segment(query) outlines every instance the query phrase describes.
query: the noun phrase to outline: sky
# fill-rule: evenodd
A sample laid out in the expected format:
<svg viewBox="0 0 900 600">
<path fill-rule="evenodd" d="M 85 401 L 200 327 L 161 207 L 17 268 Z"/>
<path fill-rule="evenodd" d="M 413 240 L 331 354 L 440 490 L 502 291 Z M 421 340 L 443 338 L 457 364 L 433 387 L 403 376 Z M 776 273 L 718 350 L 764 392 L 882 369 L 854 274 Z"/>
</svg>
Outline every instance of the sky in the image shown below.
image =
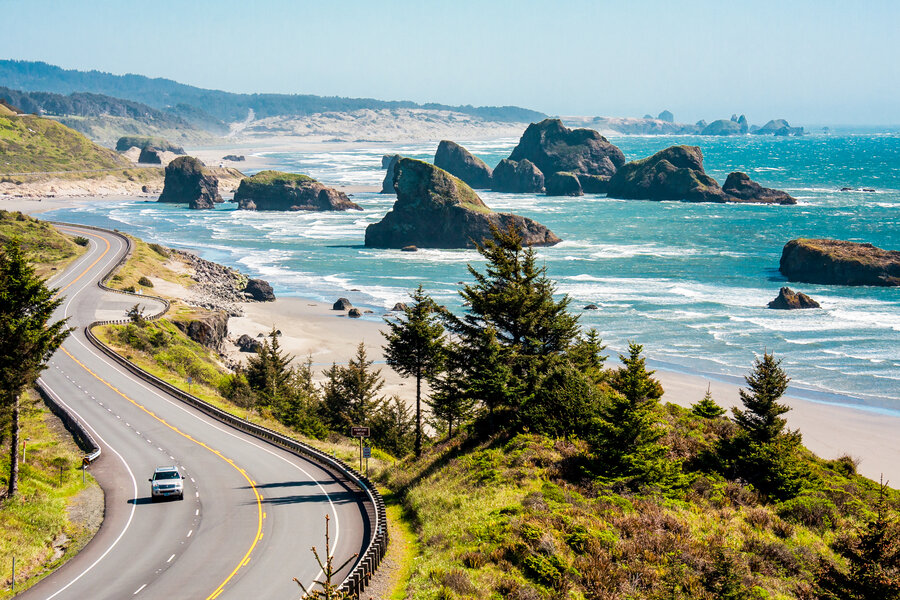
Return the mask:
<svg viewBox="0 0 900 600">
<path fill-rule="evenodd" d="M 0 40 L 0 58 L 39 60 L 67 68 L 139 74 L 235 92 L 297 93 L 478 105 L 518 105 L 554 115 L 642 116 L 669 108 L 680 122 L 708 121 L 744 113 L 753 124 L 783 117 L 796 124 L 900 125 L 900 0 L 792 0 L 743 2 L 728 0 L 507 1 L 281 0 L 154 1 L 0 0 L 0 11 L 8 23 Z"/>
</svg>

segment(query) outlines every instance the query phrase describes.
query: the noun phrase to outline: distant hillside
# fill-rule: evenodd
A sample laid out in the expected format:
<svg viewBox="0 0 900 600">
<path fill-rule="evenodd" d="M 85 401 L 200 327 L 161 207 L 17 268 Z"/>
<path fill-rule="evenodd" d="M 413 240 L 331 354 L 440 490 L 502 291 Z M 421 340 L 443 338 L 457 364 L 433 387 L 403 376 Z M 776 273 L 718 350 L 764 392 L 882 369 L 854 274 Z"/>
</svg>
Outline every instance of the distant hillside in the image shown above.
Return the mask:
<svg viewBox="0 0 900 600">
<path fill-rule="evenodd" d="M 324 112 L 346 112 L 364 109 L 422 108 L 440 110 L 451 110 L 493 121 L 516 122 L 530 122 L 542 119 L 545 115 L 536 111 L 513 106 L 495 107 L 451 106 L 431 103 L 423 105 L 408 101 L 385 101 L 361 98 L 326 97 L 311 95 L 266 94 L 240 94 L 199 88 L 160 78 L 152 79 L 138 74 L 116 75 L 95 71 L 66 70 L 43 62 L 0 60 L 0 83 L 8 87 L 30 91 L 47 91 L 62 94 L 77 92 L 90 92 L 140 102 L 159 109 L 173 109 L 175 113 L 186 119 L 196 110 L 222 121 L 233 122 L 245 119 L 251 109 L 257 118 L 292 115 L 301 116 Z"/>
<path fill-rule="evenodd" d="M 111 146 L 121 136 L 135 134 L 157 136 L 176 140 L 180 143 L 207 142 L 211 140 L 210 132 L 220 135 L 228 132 L 228 126 L 208 115 L 203 116 L 199 110 L 192 113 L 199 125 L 195 125 L 192 119 L 154 108 L 142 103 L 88 92 L 76 92 L 69 95 L 37 91 L 25 92 L 0 86 L 0 97 L 25 112 L 51 117 L 83 133 L 92 139 Z"/>
<path fill-rule="evenodd" d="M 103 169 L 115 169 L 131 166 L 126 160 L 113 151 L 96 145 L 80 133 L 53 120 L 29 115 L 20 116 L 0 116 L 0 174 L 67 171 L 85 171 Z"/>
</svg>

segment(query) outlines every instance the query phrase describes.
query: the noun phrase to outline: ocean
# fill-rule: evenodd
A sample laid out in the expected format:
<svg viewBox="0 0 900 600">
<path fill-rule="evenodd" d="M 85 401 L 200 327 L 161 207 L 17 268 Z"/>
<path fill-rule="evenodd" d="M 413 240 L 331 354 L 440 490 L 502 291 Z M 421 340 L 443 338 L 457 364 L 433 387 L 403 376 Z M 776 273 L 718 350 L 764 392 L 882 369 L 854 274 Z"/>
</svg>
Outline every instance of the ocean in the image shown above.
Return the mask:
<svg viewBox="0 0 900 600">
<path fill-rule="evenodd" d="M 748 136 L 725 138 L 662 136 L 610 138 L 631 161 L 677 143 L 701 146 L 707 172 L 721 183 L 730 171 L 743 170 L 762 185 L 783 189 L 800 200 L 796 206 L 731 205 L 615 200 L 598 195 L 570 198 L 478 192 L 492 209 L 526 215 L 550 227 L 564 242 L 536 252 L 562 294 L 568 294 L 583 326 L 597 328 L 613 354 L 623 350 L 631 339 L 643 345 L 654 366 L 730 381 L 747 373 L 757 355 L 773 351 L 793 381 L 792 393 L 819 401 L 843 403 L 900 415 L 900 288 L 855 287 L 788 284 L 821 302 L 820 310 L 778 311 L 765 308 L 786 282 L 777 269 L 783 245 L 795 237 L 825 237 L 872 243 L 885 249 L 900 249 L 900 133 L 834 133 L 791 138 Z M 438 302 L 462 311 L 458 288 L 470 280 L 467 264 L 480 268 L 482 258 L 473 250 L 421 250 L 415 253 L 363 248 L 364 227 L 383 218 L 395 196 L 360 192 L 351 198 L 366 210 L 341 213 L 273 213 L 238 211 L 231 202 L 206 212 L 140 200 L 87 204 L 43 214 L 44 218 L 116 228 L 154 242 L 188 250 L 269 281 L 278 295 L 303 297 L 329 302 L 346 295 L 355 305 L 375 309 L 377 318 L 421 283 Z M 381 185 L 381 155 L 396 153 L 432 161 L 436 143 L 372 144 L 364 149 L 268 154 L 281 170 L 306 173 L 329 185 Z M 493 166 L 509 154 L 517 139 L 459 142 Z M 875 192 L 839 191 L 841 187 L 870 188 Z M 582 310 L 587 304 L 597 304 L 599 310 Z"/>
</svg>

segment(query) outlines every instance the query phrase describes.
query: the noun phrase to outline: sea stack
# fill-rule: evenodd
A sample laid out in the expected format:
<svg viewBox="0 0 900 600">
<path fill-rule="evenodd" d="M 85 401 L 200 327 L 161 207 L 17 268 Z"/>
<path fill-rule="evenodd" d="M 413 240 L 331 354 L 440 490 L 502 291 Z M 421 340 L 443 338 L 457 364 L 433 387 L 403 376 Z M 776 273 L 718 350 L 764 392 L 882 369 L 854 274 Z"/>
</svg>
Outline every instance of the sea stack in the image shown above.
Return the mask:
<svg viewBox="0 0 900 600">
<path fill-rule="evenodd" d="M 218 180 L 216 176 L 205 172 L 203 163 L 194 157 L 182 156 L 170 162 L 165 169 L 164 188 L 158 202 L 173 203 L 188 203 L 191 209 L 212 209 L 215 203 L 221 203 L 222 199 L 218 191 Z"/>
<path fill-rule="evenodd" d="M 462 146 L 452 141 L 442 140 L 439 144 L 435 156 L 434 165 L 444 170 L 458 178 L 474 189 L 491 189 L 492 170 L 480 159 L 472 154 Z"/>
<path fill-rule="evenodd" d="M 530 160 L 546 177 L 557 172 L 606 176 L 610 176 L 626 162 L 621 150 L 596 131 L 589 129 L 570 129 L 564 126 L 559 119 L 546 119 L 538 123 L 531 123 L 523 134 L 518 144 L 509 157 L 513 161 Z"/>
<path fill-rule="evenodd" d="M 789 241 L 783 249 L 779 267 L 781 273 L 791 281 L 811 283 L 859 286 L 900 286 L 900 251 L 890 251 L 875 247 L 871 244 L 828 239 L 808 239 L 800 238 Z"/>
<path fill-rule="evenodd" d="M 347 195 L 335 189 L 327 187 L 306 175 L 267 170 L 242 180 L 234 197 L 239 209 L 266 211 L 329 211 L 362 210 L 358 205 L 349 200 Z"/>
<path fill-rule="evenodd" d="M 508 159 L 503 159 L 493 171 L 492 180 L 492 190 L 497 192 L 516 193 L 538 193 L 544 191 L 545 179 L 544 175 L 540 169 L 526 158 L 518 162 Z"/>
<path fill-rule="evenodd" d="M 397 194 L 397 200 L 392 208 L 380 222 L 369 225 L 366 230 L 365 243 L 366 247 L 398 248 L 413 245 L 419 248 L 459 248 L 470 247 L 492 237 L 491 226 L 506 229 L 512 226 L 522 236 L 524 245 L 552 245 L 562 241 L 543 225 L 522 216 L 493 212 L 467 184 L 438 167 L 419 160 L 400 158 L 394 170 L 394 188 Z"/>
<path fill-rule="evenodd" d="M 771 309 L 789 310 L 800 309 L 820 308 L 820 304 L 807 295 L 801 292 L 794 292 L 790 287 L 781 287 L 779 293 L 779 295 L 766 306 Z"/>
</svg>

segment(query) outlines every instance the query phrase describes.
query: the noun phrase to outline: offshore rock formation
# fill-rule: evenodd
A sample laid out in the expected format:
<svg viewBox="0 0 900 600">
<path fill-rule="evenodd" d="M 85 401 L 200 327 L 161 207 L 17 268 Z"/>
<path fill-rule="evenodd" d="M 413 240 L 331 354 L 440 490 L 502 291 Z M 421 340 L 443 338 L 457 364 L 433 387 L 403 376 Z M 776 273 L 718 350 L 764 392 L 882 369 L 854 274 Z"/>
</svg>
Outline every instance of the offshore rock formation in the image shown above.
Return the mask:
<svg viewBox="0 0 900 600">
<path fill-rule="evenodd" d="M 749 176 L 742 172 L 733 172 L 728 175 L 722 189 L 727 194 L 743 201 L 751 202 L 785 204 L 796 204 L 797 200 L 784 191 L 764 187 L 751 180 Z"/>
<path fill-rule="evenodd" d="M 549 196 L 583 196 L 583 191 L 582 186 L 579 180 L 579 177 L 572 173 L 566 172 L 556 172 L 549 177 L 546 181 L 546 194 Z"/>
<path fill-rule="evenodd" d="M 739 123 L 733 120 L 719 119 L 709 124 L 701 130 L 701 135 L 723 136 L 734 135 L 738 135 L 746 132 L 742 132 Z"/>
<path fill-rule="evenodd" d="M 792 136 L 800 136 L 805 134 L 804 127 L 791 127 L 785 119 L 773 119 L 766 123 L 763 127 L 751 128 L 750 132 L 757 135 Z"/>
<path fill-rule="evenodd" d="M 789 241 L 783 248 L 779 269 L 790 281 L 824 284 L 885 286 L 900 286 L 900 252 L 880 249 L 871 244 L 827 239 L 807 239 L 802 238 Z"/>
<path fill-rule="evenodd" d="M 538 123 L 531 123 L 520 139 L 519 143 L 508 158 L 513 161 L 530 160 L 546 175 L 561 171 L 583 174 L 610 176 L 626 162 L 621 150 L 596 131 L 589 129 L 570 129 L 564 126 L 559 119 L 546 119 Z"/>
<path fill-rule="evenodd" d="M 538 193 L 544 191 L 545 178 L 541 170 L 527 158 L 517 162 L 510 159 L 503 159 L 494 170 L 492 176 L 492 190 L 497 192 L 516 193 Z"/>
<path fill-rule="evenodd" d="M 562 241 L 543 225 L 521 216 L 493 212 L 467 184 L 441 169 L 425 162 L 402 157 L 396 165 L 394 173 L 394 188 L 397 194 L 397 200 L 392 208 L 380 222 L 369 225 L 366 230 L 365 245 L 369 247 L 396 248 L 412 245 L 422 248 L 459 248 L 468 247 L 491 237 L 491 226 L 504 229 L 512 227 L 518 231 L 526 245 L 552 245 Z"/>
<path fill-rule="evenodd" d="M 249 279 L 244 289 L 244 294 L 253 300 L 263 302 L 273 301 L 276 299 L 273 288 L 267 281 L 260 279 Z"/>
<path fill-rule="evenodd" d="M 577 176 L 584 193 L 589 194 L 607 194 L 610 178 L 601 176 L 582 174 Z"/>
<path fill-rule="evenodd" d="M 342 192 L 327 187 L 306 175 L 267 170 L 258 173 L 253 176 L 242 180 L 234 197 L 239 209 L 269 211 L 326 211 L 363 210 L 354 203 Z"/>
<path fill-rule="evenodd" d="M 778 296 L 766 305 L 771 309 L 791 310 L 797 309 L 820 308 L 820 304 L 802 292 L 795 292 L 788 287 L 782 287 Z"/>
<path fill-rule="evenodd" d="M 401 156 L 397 154 L 394 155 L 384 155 L 382 159 L 382 168 L 387 170 L 385 177 L 382 184 L 382 189 L 379 193 L 386 194 L 391 194 L 396 193 L 393 186 L 394 168 Z"/>
<path fill-rule="evenodd" d="M 452 141 L 442 140 L 439 144 L 435 156 L 434 165 L 457 177 L 474 189 L 491 189 L 492 170 L 480 159 L 473 155 L 460 145 Z"/>
<path fill-rule="evenodd" d="M 694 202 L 726 202 L 795 204 L 796 200 L 785 193 L 760 186 L 741 173 L 732 173 L 726 183 L 734 193 L 723 190 L 713 178 L 704 173 L 702 151 L 697 146 L 672 146 L 644 159 L 627 163 L 609 181 L 608 196 L 614 198 L 656 200 L 684 200 Z"/>
<path fill-rule="evenodd" d="M 223 201 L 218 191 L 218 180 L 216 176 L 206 173 L 202 162 L 194 157 L 182 156 L 169 163 L 165 168 L 164 189 L 158 201 L 172 203 L 188 203 L 191 209 L 212 209 L 215 203 Z"/>
</svg>

